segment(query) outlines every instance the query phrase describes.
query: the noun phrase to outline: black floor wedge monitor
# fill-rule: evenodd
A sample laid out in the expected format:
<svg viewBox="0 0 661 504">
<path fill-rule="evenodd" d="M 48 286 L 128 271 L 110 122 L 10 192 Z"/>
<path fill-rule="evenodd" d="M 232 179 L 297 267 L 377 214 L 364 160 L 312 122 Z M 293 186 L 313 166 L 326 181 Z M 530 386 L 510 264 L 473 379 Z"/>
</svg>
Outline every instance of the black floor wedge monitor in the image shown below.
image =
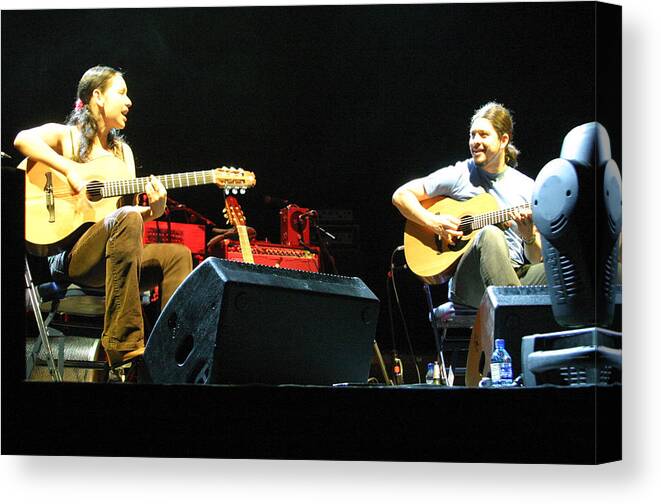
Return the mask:
<svg viewBox="0 0 661 504">
<path fill-rule="evenodd" d="M 144 382 L 163 383 L 258 384 L 296 384 L 327 385 L 343 382 L 367 382 L 379 309 L 379 300 L 360 279 L 262 266 L 209 258 L 199 265 L 180 286 L 163 310 L 148 340 L 144 357 L 145 365 Z"/>
</svg>

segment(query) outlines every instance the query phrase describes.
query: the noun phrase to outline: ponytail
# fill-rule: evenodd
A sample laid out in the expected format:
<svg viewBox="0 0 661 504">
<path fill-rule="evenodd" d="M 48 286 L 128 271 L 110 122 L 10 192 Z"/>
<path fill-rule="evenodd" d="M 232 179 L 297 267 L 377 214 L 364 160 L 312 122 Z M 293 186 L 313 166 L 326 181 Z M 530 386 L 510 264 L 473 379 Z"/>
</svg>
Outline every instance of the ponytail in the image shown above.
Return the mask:
<svg viewBox="0 0 661 504">
<path fill-rule="evenodd" d="M 518 165 L 518 156 L 520 152 L 517 147 L 512 144 L 511 139 L 506 148 L 505 161 L 508 166 L 515 167 Z"/>
</svg>

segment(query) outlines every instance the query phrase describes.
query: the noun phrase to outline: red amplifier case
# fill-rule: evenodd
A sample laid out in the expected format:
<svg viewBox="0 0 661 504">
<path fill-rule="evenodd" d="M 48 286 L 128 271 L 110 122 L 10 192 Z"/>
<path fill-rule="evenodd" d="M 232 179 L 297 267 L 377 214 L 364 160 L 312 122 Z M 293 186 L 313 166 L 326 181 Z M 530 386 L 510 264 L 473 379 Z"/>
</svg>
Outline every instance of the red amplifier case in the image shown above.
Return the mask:
<svg viewBox="0 0 661 504">
<path fill-rule="evenodd" d="M 205 237 L 206 231 L 204 225 L 160 221 L 156 220 L 144 224 L 144 228 L 143 243 L 147 244 L 152 243 L 177 243 L 182 244 L 188 247 L 194 255 L 205 256 L 206 242 Z"/>
<path fill-rule="evenodd" d="M 309 209 L 299 207 L 293 204 L 291 204 L 280 210 L 280 226 L 281 244 L 293 247 L 299 247 L 301 243 L 301 237 L 304 244 L 310 244 L 310 225 L 309 220 L 305 218 L 301 218 L 301 215 L 309 211 Z"/>
<path fill-rule="evenodd" d="M 319 248 L 315 247 L 309 247 L 314 253 L 302 248 L 295 248 L 269 242 L 256 241 L 251 243 L 252 254 L 256 264 L 264 265 L 279 268 L 291 269 L 314 272 L 320 272 Z M 214 244 L 209 251 L 210 255 L 229 260 L 242 262 L 242 255 L 239 242 L 234 240 L 225 239 Z"/>
</svg>

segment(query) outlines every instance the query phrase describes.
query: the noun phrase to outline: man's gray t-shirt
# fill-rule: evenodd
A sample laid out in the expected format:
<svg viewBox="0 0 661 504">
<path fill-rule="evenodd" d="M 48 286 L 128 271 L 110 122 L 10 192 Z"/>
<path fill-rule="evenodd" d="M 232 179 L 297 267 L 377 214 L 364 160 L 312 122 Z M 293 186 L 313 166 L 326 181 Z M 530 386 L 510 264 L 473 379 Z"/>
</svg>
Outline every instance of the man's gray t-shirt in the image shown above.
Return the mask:
<svg viewBox="0 0 661 504">
<path fill-rule="evenodd" d="M 477 167 L 472 159 L 468 159 L 435 171 L 422 179 L 424 190 L 430 197 L 447 196 L 460 201 L 469 199 L 479 194 L 486 192 L 494 196 L 502 208 L 508 208 L 530 203 L 533 190 L 534 180 L 512 167 L 508 167 L 504 172 L 494 175 L 484 171 Z M 504 230 L 508 245 L 511 259 L 518 265 L 522 265 L 525 261 L 522 241 L 516 231 L 516 223 L 511 228 Z"/>
</svg>

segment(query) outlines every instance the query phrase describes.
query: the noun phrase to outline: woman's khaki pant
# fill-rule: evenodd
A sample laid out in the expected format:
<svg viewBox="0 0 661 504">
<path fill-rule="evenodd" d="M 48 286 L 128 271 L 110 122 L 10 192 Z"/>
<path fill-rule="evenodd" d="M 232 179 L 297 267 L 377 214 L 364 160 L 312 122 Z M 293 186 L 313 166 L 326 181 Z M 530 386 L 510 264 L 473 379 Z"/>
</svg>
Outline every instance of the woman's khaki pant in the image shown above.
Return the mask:
<svg viewBox="0 0 661 504">
<path fill-rule="evenodd" d="M 120 208 L 92 226 L 82 235 L 68 255 L 68 276 L 73 283 L 91 287 L 105 287 L 105 310 L 104 327 L 101 343 L 106 350 L 128 351 L 144 346 L 144 326 L 141 303 L 141 292 L 160 284 L 161 307 L 165 305 L 179 285 L 192 270 L 192 258 L 189 248 L 178 244 L 153 244 L 143 245 L 143 219 L 137 208 L 128 206 Z"/>
</svg>

